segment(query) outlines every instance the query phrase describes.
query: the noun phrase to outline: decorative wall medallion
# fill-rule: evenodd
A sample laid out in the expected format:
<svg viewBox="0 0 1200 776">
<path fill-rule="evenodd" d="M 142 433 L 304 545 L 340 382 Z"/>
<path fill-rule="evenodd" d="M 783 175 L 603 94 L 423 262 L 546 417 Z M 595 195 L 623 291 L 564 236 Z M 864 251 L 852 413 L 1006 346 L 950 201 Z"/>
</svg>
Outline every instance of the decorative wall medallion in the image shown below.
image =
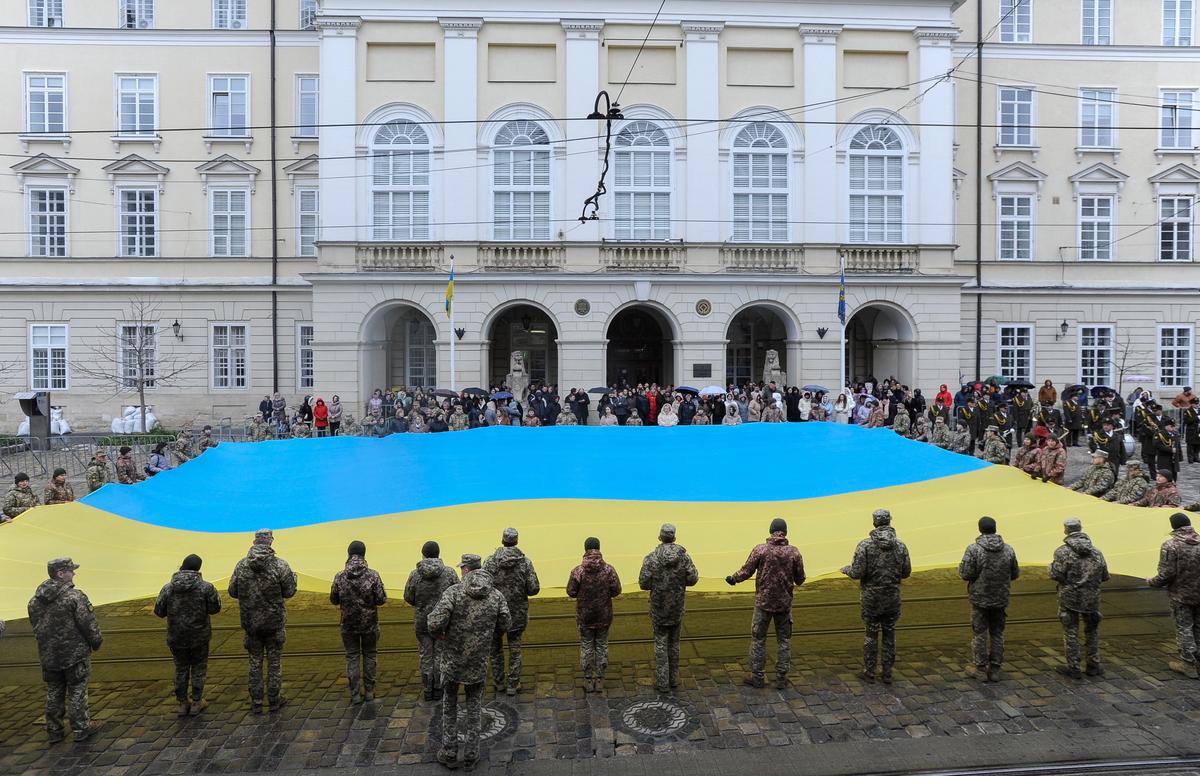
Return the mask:
<svg viewBox="0 0 1200 776">
<path fill-rule="evenodd" d="M 577 315 L 581 316 L 585 316 L 589 314 L 591 309 L 590 302 L 586 299 L 581 298 L 576 301 L 574 305 L 574 310 Z"/>
<path fill-rule="evenodd" d="M 696 312 L 701 316 L 708 316 L 712 311 L 712 305 L 710 301 L 706 299 L 701 299 L 696 304 Z"/>
</svg>

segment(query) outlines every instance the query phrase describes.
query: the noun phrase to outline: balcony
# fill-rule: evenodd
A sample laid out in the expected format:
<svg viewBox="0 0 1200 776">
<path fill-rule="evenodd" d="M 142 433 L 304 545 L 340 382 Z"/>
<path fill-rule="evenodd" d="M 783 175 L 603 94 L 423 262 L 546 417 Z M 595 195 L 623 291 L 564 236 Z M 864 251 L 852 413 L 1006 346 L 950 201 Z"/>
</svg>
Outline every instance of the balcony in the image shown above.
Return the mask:
<svg viewBox="0 0 1200 776">
<path fill-rule="evenodd" d="M 479 262 L 483 269 L 493 271 L 545 271 L 561 269 L 565 263 L 565 248 L 560 244 L 483 244 L 479 250 Z"/>
<path fill-rule="evenodd" d="M 860 245 L 843 245 L 839 250 L 846 272 L 858 273 L 889 274 L 914 273 L 918 270 L 920 251 L 916 246 L 882 246 Z"/>
<path fill-rule="evenodd" d="M 727 243 L 720 247 L 720 261 L 725 270 L 731 272 L 798 272 L 801 267 L 803 258 L 803 249 L 795 246 Z"/>
<path fill-rule="evenodd" d="M 604 242 L 600 248 L 600 260 L 603 268 L 610 271 L 678 272 L 684 267 L 686 252 L 680 243 L 638 243 Z"/>
<path fill-rule="evenodd" d="M 394 243 L 362 243 L 356 247 L 356 263 L 359 271 L 406 272 L 419 272 L 443 270 L 444 249 L 439 245 L 434 244 Z"/>
</svg>

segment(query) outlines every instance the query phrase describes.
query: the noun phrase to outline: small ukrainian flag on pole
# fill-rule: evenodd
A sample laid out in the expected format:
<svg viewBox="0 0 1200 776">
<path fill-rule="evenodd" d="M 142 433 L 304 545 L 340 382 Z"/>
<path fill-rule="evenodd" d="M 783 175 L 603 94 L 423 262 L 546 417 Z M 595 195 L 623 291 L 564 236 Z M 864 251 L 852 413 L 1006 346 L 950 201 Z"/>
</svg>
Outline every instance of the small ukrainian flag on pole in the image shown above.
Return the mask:
<svg viewBox="0 0 1200 776">
<path fill-rule="evenodd" d="M 449 279 L 446 290 L 445 303 L 445 310 L 448 317 L 452 315 L 452 306 L 454 290 L 454 268 L 453 257 L 451 263 Z"/>
</svg>

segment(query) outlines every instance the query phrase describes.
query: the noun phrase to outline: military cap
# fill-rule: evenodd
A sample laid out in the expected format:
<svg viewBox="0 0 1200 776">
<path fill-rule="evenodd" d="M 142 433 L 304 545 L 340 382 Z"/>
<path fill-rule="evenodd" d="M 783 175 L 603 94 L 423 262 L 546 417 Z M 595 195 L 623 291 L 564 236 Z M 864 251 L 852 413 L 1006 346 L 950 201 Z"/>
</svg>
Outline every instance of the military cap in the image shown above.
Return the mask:
<svg viewBox="0 0 1200 776">
<path fill-rule="evenodd" d="M 519 535 L 517 529 L 510 527 L 506 527 L 502 534 L 502 544 L 505 546 L 515 546 L 518 542 Z"/>
<path fill-rule="evenodd" d="M 269 545 L 273 543 L 273 531 L 270 529 L 260 529 L 255 532 L 254 540 L 254 544 L 259 545 Z"/>
<path fill-rule="evenodd" d="M 1176 424 L 1175 420 L 1169 417 L 1168 417 L 1163 420 L 1163 426 L 1175 426 Z"/>
<path fill-rule="evenodd" d="M 1092 457 L 1098 457 L 1102 458 L 1106 460 L 1108 459 L 1108 454 L 1106 450 L 1098 449 L 1092 453 Z"/>
<path fill-rule="evenodd" d="M 1136 469 L 1141 470 L 1141 462 L 1136 460 L 1130 460 L 1126 465 L 1126 469 Z"/>
<path fill-rule="evenodd" d="M 1082 530 L 1081 520 L 1075 516 L 1064 520 L 1064 527 L 1068 533 L 1076 533 Z"/>
<path fill-rule="evenodd" d="M 479 570 L 481 567 L 481 560 L 480 555 L 468 553 L 462 555 L 460 565 L 460 567 L 470 570 Z"/>
<path fill-rule="evenodd" d="M 985 432 L 999 432 L 999 427 L 993 424 L 986 427 Z"/>
<path fill-rule="evenodd" d="M 72 559 L 68 557 L 62 557 L 48 561 L 47 566 L 47 570 L 50 577 L 54 577 L 59 571 L 70 570 L 74 570 L 79 568 L 78 564 L 73 563 Z"/>
<path fill-rule="evenodd" d="M 661 541 L 671 542 L 675 540 L 676 534 L 676 529 L 674 525 L 670 523 L 664 523 L 660 529 L 659 537 Z"/>
<path fill-rule="evenodd" d="M 53 477 L 57 477 L 59 476 L 66 475 L 67 473 L 66 469 L 62 468 L 56 468 L 53 472 Z"/>
<path fill-rule="evenodd" d="M 873 523 L 875 527 L 890 525 L 892 517 L 889 510 L 885 509 L 877 509 L 872 513 Z"/>
<path fill-rule="evenodd" d="M 1103 418 L 1101 422 L 1103 424 L 1116 425 L 1116 420 L 1110 415 Z"/>
</svg>

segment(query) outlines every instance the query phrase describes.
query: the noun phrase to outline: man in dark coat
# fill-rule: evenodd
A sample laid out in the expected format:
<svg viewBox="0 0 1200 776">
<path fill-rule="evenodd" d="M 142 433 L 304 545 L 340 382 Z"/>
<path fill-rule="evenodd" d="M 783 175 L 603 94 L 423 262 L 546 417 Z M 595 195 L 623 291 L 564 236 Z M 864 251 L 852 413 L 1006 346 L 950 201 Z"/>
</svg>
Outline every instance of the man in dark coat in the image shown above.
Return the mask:
<svg viewBox="0 0 1200 776">
<path fill-rule="evenodd" d="M 202 558 L 192 553 L 184 559 L 180 569 L 161 590 L 154 607 L 155 616 L 167 619 L 167 645 L 173 656 L 175 668 L 175 696 L 179 705 L 178 716 L 197 715 L 208 705 L 203 696 L 207 671 L 211 633 L 211 616 L 221 611 L 221 601 L 214 586 L 201 576 Z M 191 688 L 190 703 L 188 694 L 189 684 Z"/>
</svg>

